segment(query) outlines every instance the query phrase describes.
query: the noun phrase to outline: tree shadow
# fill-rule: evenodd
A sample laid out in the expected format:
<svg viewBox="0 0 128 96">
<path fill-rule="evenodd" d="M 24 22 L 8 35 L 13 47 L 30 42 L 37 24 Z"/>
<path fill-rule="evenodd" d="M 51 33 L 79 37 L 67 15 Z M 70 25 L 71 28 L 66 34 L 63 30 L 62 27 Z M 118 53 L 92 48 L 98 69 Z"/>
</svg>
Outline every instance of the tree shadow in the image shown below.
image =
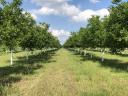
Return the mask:
<svg viewBox="0 0 128 96">
<path fill-rule="evenodd" d="M 117 55 L 121 56 L 122 57 L 128 57 L 128 54 L 124 54 L 118 53 Z"/>
<path fill-rule="evenodd" d="M 126 53 L 118 53 L 116 54 L 115 55 L 117 55 L 123 57 L 128 57 L 128 54 Z M 105 51 L 105 53 L 108 53 L 114 55 L 115 54 L 112 53 L 109 51 Z M 102 52 L 99 50 L 90 50 L 96 52 Z"/>
<path fill-rule="evenodd" d="M 81 55 L 82 59 L 80 60 L 85 61 L 87 60 L 95 62 L 99 62 L 99 63 L 102 67 L 106 67 L 110 68 L 115 72 L 122 72 L 120 71 L 128 72 L 128 62 L 123 62 L 117 59 L 110 59 L 104 58 L 104 60 L 102 63 L 101 58 L 102 57 L 99 57 L 94 54 L 89 53 L 85 56 Z M 91 57 L 92 54 L 92 59 Z"/>
<path fill-rule="evenodd" d="M 23 78 L 20 76 L 25 75 L 30 75 L 28 74 L 32 75 L 35 74 L 35 70 L 42 68 L 43 68 L 43 65 L 51 62 L 57 62 L 51 58 L 55 55 L 55 52 L 46 53 L 42 52 L 42 53 L 30 55 L 28 58 L 30 59 L 26 59 L 26 57 L 18 57 L 18 59 L 16 62 L 15 60 L 13 66 L 0 67 L 0 96 L 4 96 L 2 95 L 5 94 L 2 89 L 2 88 L 7 87 L 9 87 L 14 83 L 18 82 Z"/>
</svg>

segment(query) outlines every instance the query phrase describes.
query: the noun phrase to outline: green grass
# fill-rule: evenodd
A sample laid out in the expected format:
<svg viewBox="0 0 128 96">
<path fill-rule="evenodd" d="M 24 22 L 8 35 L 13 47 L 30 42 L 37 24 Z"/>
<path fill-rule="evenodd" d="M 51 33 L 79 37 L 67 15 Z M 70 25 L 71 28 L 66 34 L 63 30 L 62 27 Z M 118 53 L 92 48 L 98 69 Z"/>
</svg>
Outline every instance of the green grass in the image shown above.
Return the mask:
<svg viewBox="0 0 128 96">
<path fill-rule="evenodd" d="M 35 51 L 34 54 L 29 55 L 29 59 L 27 61 L 26 56 L 26 52 L 22 52 L 16 53 L 13 54 L 13 58 L 14 62 L 13 61 L 13 66 L 10 66 L 10 54 L 5 54 L 1 55 L 0 62 L 0 96 L 16 96 L 13 94 L 17 94 L 15 95 L 17 96 L 20 94 L 16 91 L 18 91 L 19 86 L 17 87 L 13 86 L 16 84 L 16 86 L 25 78 L 33 77 L 37 72 L 38 74 L 38 70 L 41 69 L 43 69 L 44 64 L 48 62 L 50 62 L 50 60 L 48 59 L 50 59 L 52 55 L 55 55 L 52 53 L 48 55 L 47 53 L 43 53 L 43 54 L 41 53 L 39 54 L 40 51 Z"/>
<path fill-rule="evenodd" d="M 100 65 L 102 65 L 104 67 L 109 67 L 113 69 L 113 71 L 118 71 L 116 72 L 120 71 L 124 71 L 128 72 L 128 54 L 116 55 L 115 55 L 108 53 L 102 54 L 101 52 L 87 51 L 92 54 L 93 54 L 93 58 L 90 60 L 95 61 L 96 61 L 100 63 Z M 102 64 L 101 60 L 102 56 L 105 60 Z"/>
<path fill-rule="evenodd" d="M 57 54 L 53 54 L 51 59 L 50 57 L 46 62 L 42 61 L 38 62 L 34 62 L 33 64 L 29 63 L 33 68 L 31 70 L 33 74 L 30 73 L 24 74 L 22 72 L 16 71 L 8 75 L 6 75 L 6 78 L 12 76 L 12 78 L 18 76 L 20 80 L 10 83 L 11 87 L 6 86 L 4 90 L 7 96 L 128 96 L 128 91 L 127 93 L 128 87 L 128 73 L 126 69 L 121 67 L 125 65 L 120 65 L 123 64 L 127 64 L 128 60 L 127 61 L 127 57 L 108 54 L 106 52 L 104 55 L 105 60 L 104 62 L 100 62 L 101 53 L 99 52 L 95 52 L 89 51 L 94 54 L 92 59 L 89 58 L 89 56 L 84 57 L 73 53 L 64 49 L 60 49 L 60 50 L 55 53 Z M 5 62 L 9 60 L 3 60 L 3 65 L 1 65 L 0 70 L 5 67 L 7 66 Z M 36 69 L 35 70 L 35 66 L 39 64 L 43 66 Z M 2 55 L 0 59 L 4 58 L 6 59 L 8 55 Z M 19 55 L 23 53 L 18 53 Z M 25 64 L 25 66 L 27 65 L 29 64 Z"/>
</svg>

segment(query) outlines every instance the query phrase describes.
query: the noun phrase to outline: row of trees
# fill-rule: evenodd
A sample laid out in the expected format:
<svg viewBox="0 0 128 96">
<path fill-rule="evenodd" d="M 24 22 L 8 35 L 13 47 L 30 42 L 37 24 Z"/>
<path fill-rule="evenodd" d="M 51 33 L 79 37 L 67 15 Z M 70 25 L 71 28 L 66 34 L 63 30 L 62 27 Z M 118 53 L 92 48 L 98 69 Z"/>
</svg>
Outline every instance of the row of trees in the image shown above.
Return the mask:
<svg viewBox="0 0 128 96">
<path fill-rule="evenodd" d="M 16 49 L 14 48 L 20 47 L 24 49 L 30 50 L 37 49 L 42 50 L 44 48 L 59 48 L 60 46 L 60 44 L 57 38 L 53 36 L 49 31 L 48 33 L 49 25 L 45 23 L 43 23 L 37 24 L 36 22 L 28 12 L 23 12 L 25 11 L 21 8 L 22 0 L 13 0 L 12 2 L 8 2 L 5 0 L 0 0 L 0 45 L 4 45 L 10 50 L 11 54 L 11 60 L 12 58 L 12 51 Z"/>
<path fill-rule="evenodd" d="M 81 28 L 79 32 L 73 33 L 72 34 L 70 38 L 68 39 L 64 45 L 64 47 L 69 48 L 81 47 L 82 48 L 98 48 L 98 47 L 103 49 L 108 48 L 110 49 L 110 52 L 115 53 L 121 52 L 122 51 L 126 48 L 128 47 L 128 2 L 124 2 L 120 0 L 114 0 L 112 1 L 113 5 L 109 8 L 110 15 L 103 18 L 102 19 L 98 16 L 91 16 L 93 17 L 89 19 L 86 28 Z"/>
</svg>

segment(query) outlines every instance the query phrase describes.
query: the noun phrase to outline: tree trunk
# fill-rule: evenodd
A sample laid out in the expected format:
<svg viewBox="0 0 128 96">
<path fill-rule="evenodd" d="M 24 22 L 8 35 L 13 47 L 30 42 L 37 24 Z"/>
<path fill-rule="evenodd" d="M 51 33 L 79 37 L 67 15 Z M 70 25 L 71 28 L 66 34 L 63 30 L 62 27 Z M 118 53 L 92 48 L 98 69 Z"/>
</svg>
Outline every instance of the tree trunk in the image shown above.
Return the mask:
<svg viewBox="0 0 128 96">
<path fill-rule="evenodd" d="M 104 57 L 103 59 L 104 52 L 102 52 L 102 62 L 104 62 Z"/>
<path fill-rule="evenodd" d="M 102 55 L 101 61 L 104 62 L 104 57 L 103 59 L 104 54 L 104 50 L 101 49 Z"/>
<path fill-rule="evenodd" d="M 7 49 L 6 51 L 6 55 L 8 53 Z"/>
<path fill-rule="evenodd" d="M 11 49 L 10 54 L 11 52 L 10 64 L 13 65 L 13 51 Z"/>
<path fill-rule="evenodd" d="M 93 56 L 92 55 L 91 53 L 91 60 Z"/>
<path fill-rule="evenodd" d="M 29 56 L 29 51 L 26 51 L 26 59 L 28 60 L 29 59 L 28 54 Z"/>
<path fill-rule="evenodd" d="M 84 56 L 86 56 L 86 52 L 87 53 L 85 49 Z"/>
</svg>

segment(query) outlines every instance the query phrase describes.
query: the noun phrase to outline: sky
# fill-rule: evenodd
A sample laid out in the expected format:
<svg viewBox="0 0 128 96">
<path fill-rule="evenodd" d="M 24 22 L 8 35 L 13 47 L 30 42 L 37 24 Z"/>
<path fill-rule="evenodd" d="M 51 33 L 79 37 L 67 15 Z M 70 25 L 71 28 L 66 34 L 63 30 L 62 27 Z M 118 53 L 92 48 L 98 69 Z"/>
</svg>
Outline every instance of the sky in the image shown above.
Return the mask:
<svg viewBox="0 0 128 96">
<path fill-rule="evenodd" d="M 54 36 L 58 37 L 62 45 L 65 41 L 70 35 L 71 32 L 75 32 L 79 31 L 80 27 L 86 27 L 88 19 L 91 18 L 92 15 L 97 15 L 101 17 L 102 18 L 105 16 L 109 15 L 109 13 L 108 8 L 112 5 L 111 0 L 23 0 L 22 9 L 23 7 L 24 11 L 30 12 L 32 16 L 38 23 L 41 22 L 45 22 L 48 24 L 50 24 L 50 28 L 49 30 Z"/>
</svg>

